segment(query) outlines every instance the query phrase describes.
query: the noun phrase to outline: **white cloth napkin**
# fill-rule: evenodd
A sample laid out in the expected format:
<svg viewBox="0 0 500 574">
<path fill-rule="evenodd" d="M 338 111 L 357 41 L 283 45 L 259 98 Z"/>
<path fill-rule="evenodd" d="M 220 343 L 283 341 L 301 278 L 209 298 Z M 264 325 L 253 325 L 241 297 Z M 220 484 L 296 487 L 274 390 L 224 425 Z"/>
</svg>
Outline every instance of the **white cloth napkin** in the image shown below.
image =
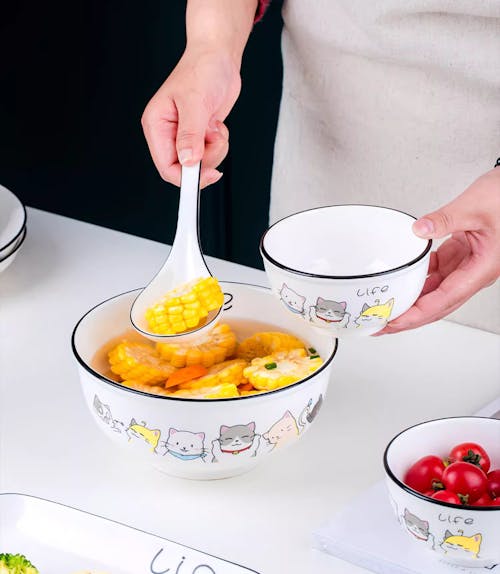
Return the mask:
<svg viewBox="0 0 500 574">
<path fill-rule="evenodd" d="M 477 574 L 487 570 L 454 566 L 439 559 L 431 552 L 425 553 L 409 540 L 398 524 L 388 498 L 385 485 L 382 480 L 363 493 L 327 523 L 313 533 L 314 543 L 316 548 L 378 574 L 451 574 L 456 573 Z M 479 416 L 492 416 L 500 411 L 500 397 L 475 414 Z M 500 564 L 487 571 L 500 574 Z"/>
</svg>

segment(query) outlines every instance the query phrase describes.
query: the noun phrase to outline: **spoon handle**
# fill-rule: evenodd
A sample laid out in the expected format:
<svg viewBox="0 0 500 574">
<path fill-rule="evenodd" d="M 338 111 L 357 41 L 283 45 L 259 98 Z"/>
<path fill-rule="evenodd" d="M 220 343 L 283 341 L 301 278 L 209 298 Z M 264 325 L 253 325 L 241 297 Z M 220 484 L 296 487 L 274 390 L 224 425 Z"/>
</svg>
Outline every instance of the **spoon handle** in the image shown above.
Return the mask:
<svg viewBox="0 0 500 574">
<path fill-rule="evenodd" d="M 182 167 L 181 184 L 176 233 L 169 257 L 169 264 L 173 267 L 180 265 L 183 270 L 182 275 L 195 277 L 201 267 L 207 268 L 207 275 L 210 274 L 202 254 L 199 236 L 199 185 L 201 164 L 200 162 L 192 166 Z"/>
</svg>

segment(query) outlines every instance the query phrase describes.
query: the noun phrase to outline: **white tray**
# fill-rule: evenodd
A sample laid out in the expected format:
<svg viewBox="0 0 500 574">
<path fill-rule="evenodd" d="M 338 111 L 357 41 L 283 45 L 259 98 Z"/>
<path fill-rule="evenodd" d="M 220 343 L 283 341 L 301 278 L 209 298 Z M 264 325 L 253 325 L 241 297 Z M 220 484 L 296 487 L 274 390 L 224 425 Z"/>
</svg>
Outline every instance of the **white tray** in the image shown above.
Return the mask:
<svg viewBox="0 0 500 574">
<path fill-rule="evenodd" d="M 258 574 L 256 571 L 128 526 L 54 502 L 28 495 L 12 493 L 0 493 L 0 552 L 22 553 L 39 569 L 41 574 L 71 574 L 81 570 L 96 570 L 110 574 Z"/>
</svg>

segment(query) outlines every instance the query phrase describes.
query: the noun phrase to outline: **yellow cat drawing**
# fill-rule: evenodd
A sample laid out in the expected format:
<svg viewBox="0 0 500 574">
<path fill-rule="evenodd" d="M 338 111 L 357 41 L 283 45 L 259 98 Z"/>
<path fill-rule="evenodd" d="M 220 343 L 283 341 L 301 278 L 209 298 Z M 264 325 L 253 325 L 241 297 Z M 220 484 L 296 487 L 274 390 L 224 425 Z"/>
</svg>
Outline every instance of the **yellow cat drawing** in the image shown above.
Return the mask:
<svg viewBox="0 0 500 574">
<path fill-rule="evenodd" d="M 148 429 L 144 421 L 142 425 L 137 423 L 133 418 L 130 424 L 126 431 L 130 441 L 134 437 L 139 438 L 143 440 L 151 446 L 151 451 L 155 453 L 160 439 L 161 431 L 157 429 Z"/>
<path fill-rule="evenodd" d="M 443 542 L 441 545 L 445 553 L 461 552 L 470 553 L 476 558 L 478 557 L 482 540 L 482 535 L 478 533 L 472 536 L 464 536 L 463 531 L 459 530 L 459 535 L 453 535 L 448 529 L 445 534 Z"/>
<path fill-rule="evenodd" d="M 380 304 L 380 300 L 377 300 L 375 305 L 367 308 L 366 310 L 362 311 L 361 315 L 365 317 L 375 316 L 383 318 L 387 321 L 390 317 L 394 304 L 394 298 L 390 298 L 386 303 Z"/>
</svg>

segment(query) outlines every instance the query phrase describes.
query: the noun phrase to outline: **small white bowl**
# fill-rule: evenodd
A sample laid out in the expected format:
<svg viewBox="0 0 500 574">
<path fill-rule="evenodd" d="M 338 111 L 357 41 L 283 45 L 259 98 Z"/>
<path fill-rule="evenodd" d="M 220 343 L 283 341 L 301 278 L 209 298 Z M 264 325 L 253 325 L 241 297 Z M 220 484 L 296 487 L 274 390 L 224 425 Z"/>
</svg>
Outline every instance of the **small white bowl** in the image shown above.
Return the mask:
<svg viewBox="0 0 500 574">
<path fill-rule="evenodd" d="M 16 257 L 19 252 L 24 241 L 26 237 L 27 230 L 25 226 L 22 231 L 21 235 L 11 247 L 11 250 L 6 254 L 0 256 L 0 273 L 4 271 L 9 267 Z"/>
<path fill-rule="evenodd" d="M 12 254 L 23 233 L 26 223 L 26 209 L 19 199 L 10 191 L 5 187 L 0 185 L 0 260 Z"/>
<path fill-rule="evenodd" d="M 267 275 L 274 292 L 291 315 L 338 337 L 371 335 L 383 329 L 388 321 L 396 318 L 410 308 L 421 292 L 427 273 L 432 242 L 418 237 L 411 231 L 415 218 L 403 212 L 388 208 L 363 205 L 338 205 L 318 208 L 297 213 L 278 221 L 265 232 L 261 240 L 260 249 Z"/>
<path fill-rule="evenodd" d="M 309 377 L 289 386 L 266 393 L 237 398 L 201 400 L 152 395 L 125 387 L 105 377 L 102 373 L 105 367 L 96 370 L 94 355 L 102 346 L 131 329 L 129 314 L 130 308 L 139 290 L 119 295 L 100 304 L 83 316 L 74 329 L 72 340 L 73 353 L 78 363 L 80 381 L 87 406 L 103 433 L 125 449 L 126 456 L 136 457 L 170 475 L 194 479 L 211 479 L 228 477 L 248 471 L 278 450 L 297 441 L 309 427 L 321 407 L 328 385 L 332 361 L 337 349 L 337 339 L 322 337 L 306 323 L 296 324 L 289 314 L 278 305 L 269 289 L 238 283 L 220 282 L 225 294 L 224 319 L 236 329 L 246 331 L 245 337 L 254 331 L 248 327 L 254 322 L 260 320 L 293 334 L 316 349 L 325 363 Z"/>
<path fill-rule="evenodd" d="M 495 564 L 500 564 L 500 507 L 466 507 L 431 499 L 415 491 L 404 484 L 403 479 L 409 467 L 424 455 L 435 455 L 444 458 L 454 446 L 462 442 L 477 442 L 485 448 L 491 459 L 491 469 L 500 468 L 500 420 L 480 417 L 454 417 L 429 421 L 407 428 L 391 440 L 384 454 L 384 464 L 387 485 L 391 502 L 399 523 L 410 539 L 423 550 L 431 551 L 440 559 L 458 566 L 491 568 Z"/>
</svg>

